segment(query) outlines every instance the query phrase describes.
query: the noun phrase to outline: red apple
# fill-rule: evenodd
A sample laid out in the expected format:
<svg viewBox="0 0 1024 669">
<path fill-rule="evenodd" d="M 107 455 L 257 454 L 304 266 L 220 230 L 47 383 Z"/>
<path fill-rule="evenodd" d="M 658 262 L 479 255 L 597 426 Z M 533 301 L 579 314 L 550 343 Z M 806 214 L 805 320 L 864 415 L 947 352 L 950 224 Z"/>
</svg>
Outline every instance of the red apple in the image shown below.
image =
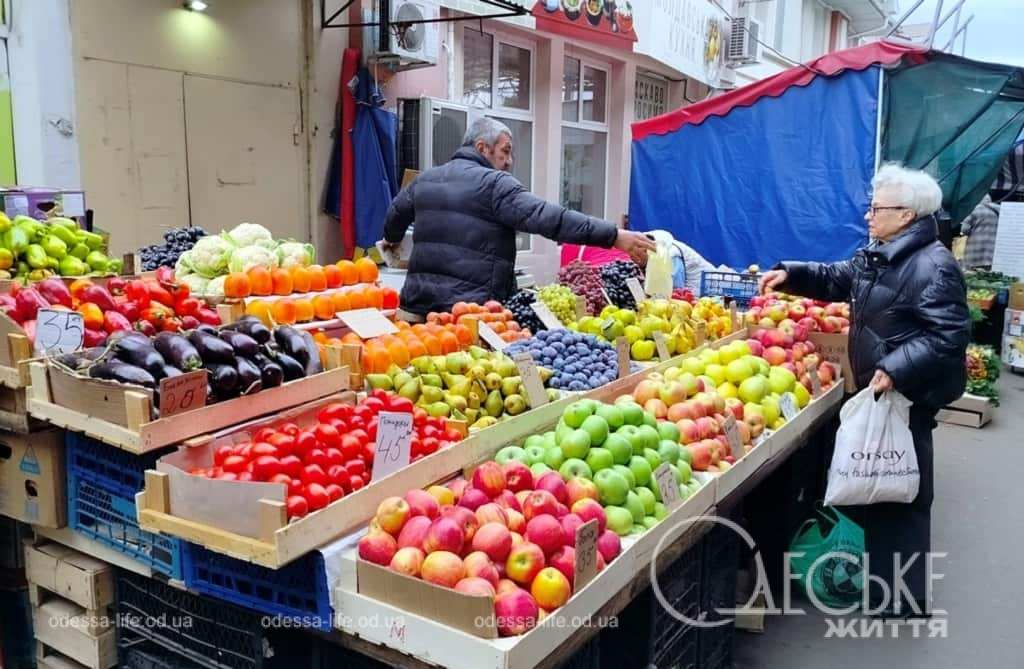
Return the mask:
<svg viewBox="0 0 1024 669">
<path fill-rule="evenodd" d="M 465 543 L 471 542 L 480 524 L 473 511 L 463 507 L 454 507 L 447 515 L 441 516 L 455 520 L 462 529 Z"/>
<path fill-rule="evenodd" d="M 398 537 L 397 544 L 399 548 L 414 547 L 421 548 L 432 523 L 431 519 L 425 516 L 414 516 L 407 521 L 403 527 Z"/>
<path fill-rule="evenodd" d="M 686 418 L 676 421 L 675 423 L 680 432 L 680 443 L 687 444 L 700 440 L 700 430 L 695 420 Z"/>
<path fill-rule="evenodd" d="M 613 530 L 603 530 L 599 536 L 597 544 L 599 552 L 606 562 L 611 562 L 621 551 L 621 541 L 619 536 Z"/>
<path fill-rule="evenodd" d="M 454 590 L 463 594 L 474 596 L 485 596 L 493 599 L 495 595 L 495 590 L 492 584 L 483 578 L 475 577 L 467 577 L 462 579 L 454 586 Z"/>
<path fill-rule="evenodd" d="M 524 533 L 526 526 L 526 520 L 522 513 L 513 509 L 506 509 L 506 515 L 508 519 L 508 528 L 513 532 Z"/>
<path fill-rule="evenodd" d="M 475 551 L 468 554 L 464 559 L 463 564 L 466 577 L 477 577 L 482 578 L 490 583 L 495 587 L 497 587 L 500 576 L 495 563 L 491 561 L 490 557 L 485 553 L 481 551 Z"/>
<path fill-rule="evenodd" d="M 538 605 L 531 594 L 520 588 L 515 591 L 510 591 L 497 595 L 495 602 L 495 613 L 499 634 L 503 636 L 515 636 L 527 632 L 535 626 L 540 613 Z"/>
<path fill-rule="evenodd" d="M 522 503 L 523 509 L 523 514 L 527 523 L 536 516 L 546 514 L 554 516 L 558 513 L 558 502 L 552 493 L 543 490 L 540 490 L 529 493 L 525 498 L 525 502 Z"/>
<path fill-rule="evenodd" d="M 564 534 L 565 544 L 569 546 L 574 546 L 576 538 L 576 530 L 585 523 L 577 514 L 570 513 L 560 519 L 560 523 L 563 529 Z"/>
<path fill-rule="evenodd" d="M 565 545 L 565 535 L 561 524 L 555 516 L 543 514 L 534 517 L 527 522 L 526 540 L 540 547 L 546 556 Z"/>
<path fill-rule="evenodd" d="M 461 478 L 456 480 L 452 481 L 447 484 L 447 487 L 453 491 L 456 501 L 460 499 L 465 489 L 469 487 L 469 482 Z"/>
<path fill-rule="evenodd" d="M 408 519 L 411 515 L 411 510 L 409 505 L 405 500 L 400 497 L 387 497 L 378 506 L 375 518 L 379 527 L 393 536 L 397 536 Z"/>
<path fill-rule="evenodd" d="M 505 510 L 496 503 L 490 502 L 479 507 L 475 513 L 476 517 L 479 522 L 481 527 L 488 523 L 498 523 L 507 527 L 508 519 Z"/>
<path fill-rule="evenodd" d="M 535 487 L 532 472 L 524 463 L 516 461 L 508 461 L 503 466 L 506 482 L 506 489 L 514 493 L 524 490 L 531 490 Z"/>
<path fill-rule="evenodd" d="M 521 589 L 515 582 L 507 578 L 501 578 L 496 588 L 496 596 L 499 596 L 505 593 L 517 591 Z"/>
<path fill-rule="evenodd" d="M 450 517 L 441 517 L 433 521 L 429 529 L 423 544 L 423 549 L 428 555 L 439 551 L 445 551 L 457 554 L 461 553 L 465 539 L 463 530 L 458 521 Z"/>
<path fill-rule="evenodd" d="M 410 508 L 412 516 L 425 516 L 432 519 L 436 518 L 439 514 L 439 505 L 434 496 L 423 490 L 417 489 L 413 489 L 406 492 L 405 499 Z"/>
<path fill-rule="evenodd" d="M 426 556 L 420 548 L 409 546 L 410 547 L 399 548 L 393 557 L 390 563 L 390 568 L 395 571 L 413 577 L 419 577 L 420 571 L 424 560 Z"/>
<path fill-rule="evenodd" d="M 466 489 L 458 503 L 459 506 L 475 511 L 478 508 L 484 504 L 490 502 L 490 497 L 484 492 L 474 487 Z"/>
<path fill-rule="evenodd" d="M 512 546 L 512 537 L 510 532 L 504 524 L 493 522 L 482 524 L 475 534 L 471 543 L 473 551 L 482 551 L 494 562 L 503 561 L 507 558 Z"/>
<path fill-rule="evenodd" d="M 506 489 L 494 499 L 494 502 L 503 508 L 515 510 L 521 512 L 521 506 L 514 493 L 510 490 Z"/>
<path fill-rule="evenodd" d="M 531 585 L 531 593 L 539 606 L 548 611 L 559 608 L 567 602 L 572 593 L 571 581 L 558 569 L 551 567 L 546 567 L 540 571 Z"/>
<path fill-rule="evenodd" d="M 538 573 L 545 565 L 545 556 L 543 550 L 536 544 L 524 541 L 523 543 L 513 546 L 506 561 L 506 572 L 509 578 L 521 585 L 528 587 Z"/>
<path fill-rule="evenodd" d="M 598 524 L 599 532 L 605 531 L 607 521 L 604 509 L 599 503 L 593 500 L 581 500 L 572 506 L 572 513 L 580 517 L 584 523 L 588 522 L 592 520 L 597 520 Z"/>
<path fill-rule="evenodd" d="M 568 501 L 568 492 L 566 484 L 561 475 L 555 471 L 544 473 L 537 481 L 535 487 L 538 490 L 545 490 L 551 493 L 559 503 L 566 504 Z"/>
<path fill-rule="evenodd" d="M 473 472 L 472 481 L 472 486 L 486 494 L 489 499 L 492 499 L 505 489 L 506 485 L 506 477 L 501 465 L 493 461 L 489 461 L 482 464 Z"/>
<path fill-rule="evenodd" d="M 575 549 L 571 546 L 565 546 L 550 556 L 549 565 L 561 571 L 572 584 L 575 573 Z"/>
<path fill-rule="evenodd" d="M 361 538 L 358 544 L 358 554 L 361 559 L 383 566 L 389 565 L 398 549 L 396 541 L 391 535 L 382 530 L 372 530 Z"/>
<path fill-rule="evenodd" d="M 457 554 L 446 551 L 437 551 L 427 555 L 423 562 L 420 571 L 422 579 L 427 582 L 451 588 L 464 577 L 464 564 Z"/>
<path fill-rule="evenodd" d="M 593 481 L 579 477 L 573 477 L 566 484 L 568 499 L 567 503 L 570 507 L 581 499 L 586 498 L 594 499 L 595 501 L 599 499 L 599 492 L 597 486 Z"/>
</svg>

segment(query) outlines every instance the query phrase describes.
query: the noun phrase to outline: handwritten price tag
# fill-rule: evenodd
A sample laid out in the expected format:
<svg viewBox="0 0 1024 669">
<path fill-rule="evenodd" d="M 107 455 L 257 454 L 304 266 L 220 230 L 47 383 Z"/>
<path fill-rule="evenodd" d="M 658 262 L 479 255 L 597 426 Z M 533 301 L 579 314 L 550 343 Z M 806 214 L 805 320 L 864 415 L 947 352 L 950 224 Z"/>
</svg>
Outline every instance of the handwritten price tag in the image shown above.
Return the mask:
<svg viewBox="0 0 1024 669">
<path fill-rule="evenodd" d="M 37 323 L 34 347 L 37 355 L 47 355 L 60 354 L 72 352 L 81 348 L 84 340 L 84 320 L 82 314 L 72 311 L 45 309 L 39 309 L 37 316 Z"/>
<path fill-rule="evenodd" d="M 706 342 L 707 338 L 706 323 L 703 321 L 699 321 L 696 326 L 695 335 L 695 343 L 698 347 L 702 345 Z"/>
<path fill-rule="evenodd" d="M 787 392 L 782 395 L 780 402 L 780 408 L 783 415 L 787 421 L 789 421 L 796 417 L 796 416 L 799 411 L 793 393 Z"/>
<path fill-rule="evenodd" d="M 821 381 L 818 375 L 818 368 L 817 363 L 812 362 L 807 365 L 807 372 L 810 378 L 812 389 L 812 396 L 816 398 L 820 397 L 822 393 Z"/>
<path fill-rule="evenodd" d="M 546 304 L 540 301 L 536 301 L 530 305 L 537 316 L 547 329 L 552 330 L 563 329 L 565 325 L 557 318 Z"/>
<path fill-rule="evenodd" d="M 626 285 L 636 303 L 638 304 L 645 300 L 646 296 L 638 279 L 634 277 L 631 277 L 626 280 Z"/>
<path fill-rule="evenodd" d="M 618 378 L 622 378 L 626 376 L 630 373 L 630 349 L 628 340 L 623 336 L 617 338 L 615 345 L 616 345 L 618 364 Z"/>
<path fill-rule="evenodd" d="M 735 418 L 730 411 L 726 417 L 724 427 L 726 436 L 733 456 L 738 460 L 745 454 L 742 442 Z"/>
<path fill-rule="evenodd" d="M 495 351 L 502 351 L 508 346 L 508 342 L 504 340 L 486 323 L 480 321 L 478 324 L 478 336 Z"/>
<path fill-rule="evenodd" d="M 682 501 L 677 480 L 668 463 L 663 463 L 653 472 L 664 506 L 670 511 L 679 505 Z"/>
<path fill-rule="evenodd" d="M 379 480 L 399 470 L 408 465 L 410 460 L 413 417 L 412 413 L 396 412 L 379 412 L 378 417 L 378 428 L 373 463 L 372 480 Z"/>
<path fill-rule="evenodd" d="M 159 388 L 159 411 L 162 418 L 200 407 L 205 406 L 207 398 L 208 384 L 208 370 L 202 369 L 175 377 L 165 378 L 160 381 Z"/>
<path fill-rule="evenodd" d="M 575 561 L 573 585 L 573 591 L 577 592 L 588 584 L 597 574 L 597 559 L 598 521 L 594 519 L 577 528 L 575 538 Z"/>
<path fill-rule="evenodd" d="M 669 352 L 664 333 L 656 330 L 653 334 L 653 338 L 656 345 L 657 352 L 660 360 L 663 361 L 670 359 L 671 355 Z"/>
<path fill-rule="evenodd" d="M 576 319 L 579 320 L 587 316 L 588 315 L 586 298 L 582 296 L 576 296 L 575 303 Z"/>
<path fill-rule="evenodd" d="M 528 352 L 522 352 L 515 355 L 513 359 L 521 376 L 523 385 L 527 395 L 527 400 L 531 408 L 536 408 L 549 402 L 535 362 Z"/>
</svg>

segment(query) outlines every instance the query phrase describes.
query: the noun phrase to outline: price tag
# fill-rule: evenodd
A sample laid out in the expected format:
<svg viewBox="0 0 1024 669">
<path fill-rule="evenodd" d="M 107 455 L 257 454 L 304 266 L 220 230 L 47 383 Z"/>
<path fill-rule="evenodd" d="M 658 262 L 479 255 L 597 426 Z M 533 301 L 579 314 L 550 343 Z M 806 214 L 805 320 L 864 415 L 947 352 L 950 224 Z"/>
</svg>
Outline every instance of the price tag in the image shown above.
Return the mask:
<svg viewBox="0 0 1024 669">
<path fill-rule="evenodd" d="M 788 422 L 796 416 L 799 411 L 793 393 L 787 392 L 782 395 L 780 402 L 780 408 L 783 415 Z"/>
<path fill-rule="evenodd" d="M 586 298 L 582 296 L 576 296 L 575 303 L 576 319 L 580 320 L 588 315 Z"/>
<path fill-rule="evenodd" d="M 547 403 L 548 399 L 535 362 L 528 352 L 522 352 L 516 354 L 513 358 L 522 379 L 523 385 L 527 395 L 527 400 L 531 408 L 536 408 Z"/>
<path fill-rule="evenodd" d="M 573 592 L 577 592 L 588 584 L 597 574 L 597 558 L 598 522 L 595 518 L 577 528 L 575 536 L 575 560 L 573 586 Z"/>
<path fill-rule="evenodd" d="M 704 321 L 700 321 L 696 324 L 695 333 L 695 343 L 697 347 L 701 346 L 706 343 L 707 337 L 706 328 L 706 324 Z"/>
<path fill-rule="evenodd" d="M 554 315 L 546 304 L 538 300 L 531 304 L 532 309 L 545 327 L 550 330 L 564 329 L 564 326 L 557 316 Z"/>
<path fill-rule="evenodd" d="M 606 304 L 607 305 L 612 305 L 613 303 L 609 295 L 603 286 L 601 288 L 601 293 L 603 297 Z"/>
<path fill-rule="evenodd" d="M 630 347 L 628 341 L 625 336 L 619 336 L 616 341 L 616 347 L 618 362 L 618 378 L 622 378 L 626 376 L 630 373 Z"/>
<path fill-rule="evenodd" d="M 807 365 L 807 372 L 810 378 L 812 389 L 812 396 L 816 398 L 820 397 L 822 393 L 821 381 L 818 375 L 818 370 L 817 363 L 812 362 Z"/>
<path fill-rule="evenodd" d="M 75 193 L 67 192 L 62 194 L 61 199 L 61 208 L 63 216 L 71 218 L 85 216 L 84 195 L 81 193 Z"/>
<path fill-rule="evenodd" d="M 609 338 L 609 334 L 612 328 L 613 328 L 616 322 L 614 318 L 609 317 L 609 318 L 602 322 L 601 326 L 602 332 L 607 340 Z"/>
<path fill-rule="evenodd" d="M 393 334 L 398 332 L 397 326 L 385 317 L 380 310 L 371 308 L 346 311 L 338 313 L 338 318 L 358 336 L 364 340 L 388 334 Z"/>
<path fill-rule="evenodd" d="M 724 429 L 733 457 L 739 460 L 745 454 L 742 441 L 739 432 L 734 415 L 729 411 L 724 424 Z"/>
<path fill-rule="evenodd" d="M 734 332 L 738 329 L 738 317 L 736 303 L 732 301 L 729 306 L 730 315 L 731 331 Z"/>
<path fill-rule="evenodd" d="M 639 305 L 642 301 L 646 299 L 646 296 L 640 283 L 636 277 L 631 277 L 626 280 L 626 285 L 636 303 Z"/>
<path fill-rule="evenodd" d="M 178 376 L 161 379 L 159 386 L 159 409 L 161 418 L 188 411 L 192 409 L 205 406 L 207 398 L 208 384 L 208 370 L 201 369 Z"/>
<path fill-rule="evenodd" d="M 663 362 L 671 358 L 668 348 L 664 333 L 659 331 L 653 332 L 653 336 L 659 358 Z"/>
<path fill-rule="evenodd" d="M 653 472 L 663 503 L 670 512 L 682 502 L 681 496 L 679 490 L 679 485 L 675 476 L 668 463 L 663 463 Z"/>
<path fill-rule="evenodd" d="M 478 321 L 478 336 L 495 351 L 502 351 L 508 346 L 508 342 L 504 340 L 486 323 Z"/>
<path fill-rule="evenodd" d="M 38 312 L 34 348 L 37 355 L 49 355 L 67 353 L 81 349 L 84 339 L 84 320 L 82 314 L 75 311 L 40 309 Z"/>
<path fill-rule="evenodd" d="M 396 412 L 379 412 L 378 417 L 378 426 L 373 463 L 372 480 L 379 480 L 399 470 L 408 465 L 410 460 L 413 417 L 412 413 Z"/>
</svg>

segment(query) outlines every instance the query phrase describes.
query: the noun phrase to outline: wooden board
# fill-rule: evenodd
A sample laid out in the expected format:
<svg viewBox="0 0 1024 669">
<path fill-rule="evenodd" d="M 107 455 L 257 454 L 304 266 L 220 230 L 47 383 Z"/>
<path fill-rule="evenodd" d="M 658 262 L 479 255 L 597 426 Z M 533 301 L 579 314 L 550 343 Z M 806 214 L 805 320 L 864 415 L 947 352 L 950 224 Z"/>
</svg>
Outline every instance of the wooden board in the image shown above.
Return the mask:
<svg viewBox="0 0 1024 669">
<path fill-rule="evenodd" d="M 33 358 L 32 345 L 22 328 L 4 312 L 0 312 L 0 384 L 12 388 L 22 388 L 28 386 L 30 382 L 28 367 L 28 361 Z"/>
<path fill-rule="evenodd" d="M 36 639 L 71 659 L 91 669 L 109 669 L 117 664 L 116 631 L 112 626 L 97 634 L 91 634 L 88 628 L 73 626 L 72 622 L 84 613 L 83 609 L 66 600 L 55 599 L 41 603 L 40 607 L 34 609 L 33 623 Z"/>
<path fill-rule="evenodd" d="M 344 366 L 250 395 L 202 407 L 163 419 L 150 420 L 151 395 L 140 387 L 77 376 L 49 364 L 34 361 L 30 366 L 33 384 L 29 401 L 29 412 L 37 418 L 67 429 L 80 432 L 134 453 L 143 453 L 237 424 L 317 399 L 348 388 L 350 372 Z"/>
<path fill-rule="evenodd" d="M 27 388 L 23 387 L 17 388 L 0 386 L 0 429 L 23 434 L 39 429 L 45 429 L 46 424 L 31 417 L 28 412 L 27 401 Z"/>
<path fill-rule="evenodd" d="M 82 553 L 125 570 L 150 578 L 154 575 L 151 569 L 142 563 L 113 548 L 92 539 L 67 527 L 55 529 L 33 525 L 33 529 L 37 538 L 44 538 L 74 549 Z"/>
<path fill-rule="evenodd" d="M 937 412 L 936 421 L 976 428 L 982 427 L 992 420 L 995 412 L 995 406 L 989 398 L 966 393 L 961 397 Z"/>
</svg>

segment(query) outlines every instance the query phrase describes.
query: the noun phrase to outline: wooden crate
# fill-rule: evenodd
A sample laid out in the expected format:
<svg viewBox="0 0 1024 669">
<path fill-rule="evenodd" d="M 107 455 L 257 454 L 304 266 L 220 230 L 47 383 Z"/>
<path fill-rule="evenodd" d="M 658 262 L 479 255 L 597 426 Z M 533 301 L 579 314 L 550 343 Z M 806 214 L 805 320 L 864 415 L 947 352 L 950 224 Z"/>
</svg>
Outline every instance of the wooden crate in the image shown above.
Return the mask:
<svg viewBox="0 0 1024 669">
<path fill-rule="evenodd" d="M 36 641 L 36 665 L 41 669 L 87 669 L 84 665 L 64 655 L 52 648 L 41 642 Z"/>
<path fill-rule="evenodd" d="M 943 408 L 936 414 L 936 421 L 976 428 L 981 428 L 992 420 L 996 407 L 990 398 L 965 393 L 962 397 Z"/>
<path fill-rule="evenodd" d="M 4 312 L 0 312 L 0 384 L 9 388 L 23 388 L 29 385 L 30 379 L 28 366 L 29 360 L 33 358 L 32 345 L 24 331 L 19 325 Z"/>
<path fill-rule="evenodd" d="M 28 392 L 26 387 L 14 388 L 0 385 L 0 429 L 23 434 L 47 427 L 44 423 L 31 417 L 28 411 Z"/>
<path fill-rule="evenodd" d="M 43 602 L 34 609 L 33 622 L 34 631 L 37 641 L 74 661 L 92 669 L 108 669 L 117 665 L 116 631 L 113 623 L 101 631 L 94 630 L 92 626 L 81 623 L 85 610 L 69 601 L 57 598 Z"/>
<path fill-rule="evenodd" d="M 32 416 L 67 429 L 84 433 L 92 437 L 134 453 L 144 453 L 200 435 L 213 432 L 344 390 L 349 387 L 349 370 L 345 367 L 335 367 L 313 376 L 293 381 L 250 395 L 198 408 L 166 418 L 151 419 L 152 394 L 142 387 L 86 377 L 71 373 L 50 362 L 33 362 L 30 366 L 33 384 L 29 397 L 29 410 Z"/>
<path fill-rule="evenodd" d="M 102 614 L 115 599 L 113 566 L 74 549 L 55 542 L 40 541 L 36 542 L 26 542 L 25 549 L 26 576 L 33 588 L 45 590 L 70 601 L 97 615 Z M 38 605 L 36 597 L 32 604 Z"/>
</svg>

